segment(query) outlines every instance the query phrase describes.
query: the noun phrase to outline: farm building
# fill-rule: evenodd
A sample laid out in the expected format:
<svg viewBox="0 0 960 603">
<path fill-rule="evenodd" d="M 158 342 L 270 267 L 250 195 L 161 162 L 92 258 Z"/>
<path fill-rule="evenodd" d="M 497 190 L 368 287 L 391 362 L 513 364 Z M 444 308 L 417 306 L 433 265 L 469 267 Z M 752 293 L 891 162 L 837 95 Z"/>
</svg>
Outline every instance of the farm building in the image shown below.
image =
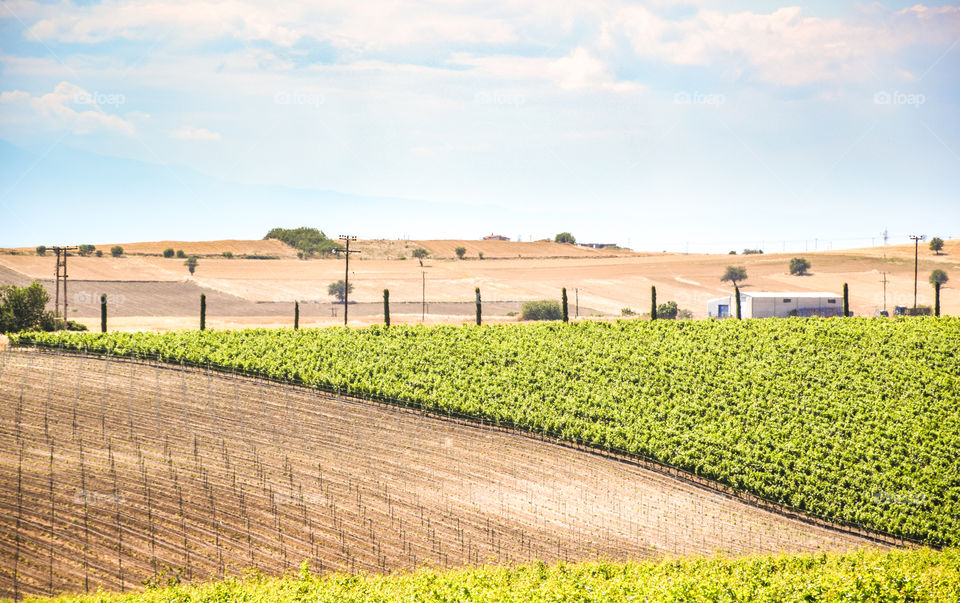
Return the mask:
<svg viewBox="0 0 960 603">
<path fill-rule="evenodd" d="M 485 236 L 484 235 L 483 240 L 488 241 L 496 240 L 497 241 L 509 241 L 510 239 L 506 236 L 494 234 L 489 235 Z"/>
<path fill-rule="evenodd" d="M 741 292 L 741 318 L 756 318 L 802 316 L 841 316 L 843 311 L 843 296 L 825 292 Z M 708 317 L 724 318 L 735 315 L 735 302 L 734 295 L 708 300 Z"/>
</svg>

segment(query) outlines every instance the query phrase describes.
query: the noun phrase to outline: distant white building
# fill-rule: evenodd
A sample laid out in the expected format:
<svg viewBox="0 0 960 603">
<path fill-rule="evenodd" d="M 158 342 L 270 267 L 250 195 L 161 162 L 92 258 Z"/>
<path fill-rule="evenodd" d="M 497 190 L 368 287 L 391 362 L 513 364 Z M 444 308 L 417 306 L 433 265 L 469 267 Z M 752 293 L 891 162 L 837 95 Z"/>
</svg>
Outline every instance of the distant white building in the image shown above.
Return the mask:
<svg viewBox="0 0 960 603">
<path fill-rule="evenodd" d="M 803 316 L 841 316 L 843 312 L 843 299 L 841 295 L 824 292 L 747 292 L 741 291 L 741 318 L 757 318 Z M 734 295 L 708 300 L 708 316 L 718 318 L 735 316 L 736 310 Z"/>
</svg>

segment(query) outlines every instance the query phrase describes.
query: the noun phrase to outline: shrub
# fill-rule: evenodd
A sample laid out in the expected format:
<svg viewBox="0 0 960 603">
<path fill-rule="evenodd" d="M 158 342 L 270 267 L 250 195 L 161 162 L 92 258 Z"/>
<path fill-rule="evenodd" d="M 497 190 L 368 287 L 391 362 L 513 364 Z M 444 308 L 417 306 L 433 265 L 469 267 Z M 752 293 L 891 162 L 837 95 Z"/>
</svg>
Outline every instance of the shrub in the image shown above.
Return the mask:
<svg viewBox="0 0 960 603">
<path fill-rule="evenodd" d="M 110 251 L 112 256 L 115 257 L 119 257 L 123 255 L 124 251 L 122 246 L 117 245 L 112 247 Z"/>
<path fill-rule="evenodd" d="M 483 252 L 478 252 L 478 259 L 482 260 L 484 259 L 484 255 Z"/>
<path fill-rule="evenodd" d="M 46 251 L 46 246 L 42 245 L 36 247 L 36 254 L 41 256 L 45 255 Z"/>
<path fill-rule="evenodd" d="M 176 251 L 176 257 L 181 259 L 185 259 L 187 256 L 184 250 L 180 249 Z"/>
<path fill-rule="evenodd" d="M 625 307 L 621 309 L 621 315 L 624 316 L 634 316 L 636 313 L 629 307 Z"/>
<path fill-rule="evenodd" d="M 17 332 L 23 330 L 54 330 L 54 320 L 51 312 L 46 311 L 46 305 L 49 301 L 49 295 L 38 280 L 26 287 L 8 286 L 0 286 L 0 332 Z"/>
<path fill-rule="evenodd" d="M 562 310 L 558 302 L 551 300 L 541 300 L 526 302 L 521 306 L 521 318 L 524 320 L 560 320 L 562 317 Z"/>
<path fill-rule="evenodd" d="M 574 236 L 569 232 L 563 232 L 556 235 L 554 241 L 558 243 L 575 244 L 576 240 Z"/>
<path fill-rule="evenodd" d="M 793 257 L 789 263 L 789 271 L 791 275 L 805 275 L 811 266 L 810 262 L 804 258 L 798 257 Z"/>
<path fill-rule="evenodd" d="M 223 253 L 222 251 L 222 256 L 227 259 L 232 259 L 233 257 L 233 253 L 230 251 L 224 251 Z"/>
<path fill-rule="evenodd" d="M 162 254 L 164 258 L 170 258 L 174 257 L 175 253 L 174 249 L 172 248 L 168 248 L 164 250 Z"/>
<path fill-rule="evenodd" d="M 762 249 L 744 249 L 742 253 L 745 255 L 762 254 L 764 253 Z"/>
<path fill-rule="evenodd" d="M 103 251 L 98 249 L 95 253 L 96 257 L 103 257 Z"/>
<path fill-rule="evenodd" d="M 413 257 L 421 260 L 427 257 L 431 253 L 425 249 L 421 248 L 417 248 L 412 251 Z"/>
<path fill-rule="evenodd" d="M 198 257 L 194 255 L 188 258 L 183 264 L 188 268 L 190 274 L 193 275 L 195 271 L 198 264 Z"/>
<path fill-rule="evenodd" d="M 91 255 L 96 249 L 94 245 L 88 244 L 81 244 L 78 248 L 78 254 L 85 257 Z"/>
<path fill-rule="evenodd" d="M 458 258 L 462 260 L 466 253 L 466 248 L 462 246 L 459 246 L 455 248 L 455 252 Z"/>
<path fill-rule="evenodd" d="M 671 300 L 659 305 L 657 308 L 657 319 L 666 319 L 671 320 L 676 319 L 679 311 L 677 303 Z"/>
</svg>

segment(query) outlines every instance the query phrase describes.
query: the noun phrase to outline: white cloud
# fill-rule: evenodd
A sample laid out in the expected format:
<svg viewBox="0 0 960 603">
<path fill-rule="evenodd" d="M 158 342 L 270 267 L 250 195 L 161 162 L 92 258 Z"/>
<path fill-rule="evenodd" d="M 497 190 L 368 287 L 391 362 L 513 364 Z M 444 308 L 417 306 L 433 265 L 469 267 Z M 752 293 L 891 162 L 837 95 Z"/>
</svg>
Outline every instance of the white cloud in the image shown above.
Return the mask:
<svg viewBox="0 0 960 603">
<path fill-rule="evenodd" d="M 560 58 L 499 56 L 479 57 L 461 54 L 456 55 L 451 59 L 452 64 L 471 65 L 478 74 L 495 78 L 526 80 L 547 80 L 564 90 L 575 90 L 594 89 L 618 91 L 635 91 L 641 87 L 633 82 L 616 82 L 609 71 L 607 64 L 595 56 L 587 49 L 581 46 L 576 48 L 568 55 Z"/>
<path fill-rule="evenodd" d="M 184 126 L 170 133 L 171 137 L 183 140 L 208 141 L 216 141 L 221 139 L 221 135 L 202 127 L 198 128 L 190 126 Z"/>
<path fill-rule="evenodd" d="M 44 130 L 57 130 L 70 129 L 74 134 L 83 135 L 105 130 L 132 136 L 136 130 L 134 124 L 116 115 L 106 113 L 101 106 L 111 105 L 118 106 L 126 101 L 121 94 L 109 93 L 89 92 L 71 83 L 64 81 L 57 85 L 52 92 L 38 96 L 19 90 L 0 93 L 0 104 L 3 108 L 4 122 L 15 124 L 21 127 L 34 127 Z"/>
</svg>

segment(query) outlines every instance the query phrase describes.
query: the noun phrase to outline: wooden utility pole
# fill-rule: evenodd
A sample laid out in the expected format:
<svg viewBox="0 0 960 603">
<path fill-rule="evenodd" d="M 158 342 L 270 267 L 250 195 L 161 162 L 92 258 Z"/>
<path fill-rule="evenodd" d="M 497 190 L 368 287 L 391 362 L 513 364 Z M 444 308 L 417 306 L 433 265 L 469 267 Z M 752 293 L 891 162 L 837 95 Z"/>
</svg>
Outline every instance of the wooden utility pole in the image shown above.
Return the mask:
<svg viewBox="0 0 960 603">
<path fill-rule="evenodd" d="M 65 325 L 68 318 L 67 277 L 67 256 L 69 251 L 78 249 L 78 246 L 50 246 L 56 255 L 55 290 L 55 302 L 54 319 L 60 317 L 60 290 L 62 281 L 63 297 L 63 307 L 62 316 Z"/>
<path fill-rule="evenodd" d="M 345 242 L 345 248 L 343 251 L 345 259 L 344 299 L 344 325 L 346 326 L 348 322 L 348 306 L 349 284 L 349 258 L 351 253 L 359 253 L 359 251 L 350 251 L 350 241 L 358 239 L 356 236 L 346 235 L 340 235 L 339 239 Z"/>
<path fill-rule="evenodd" d="M 883 287 L 883 311 L 886 312 L 887 310 L 886 304 L 887 294 L 887 285 L 888 281 L 886 277 L 886 272 L 883 272 L 883 281 L 882 279 Z"/>
</svg>

